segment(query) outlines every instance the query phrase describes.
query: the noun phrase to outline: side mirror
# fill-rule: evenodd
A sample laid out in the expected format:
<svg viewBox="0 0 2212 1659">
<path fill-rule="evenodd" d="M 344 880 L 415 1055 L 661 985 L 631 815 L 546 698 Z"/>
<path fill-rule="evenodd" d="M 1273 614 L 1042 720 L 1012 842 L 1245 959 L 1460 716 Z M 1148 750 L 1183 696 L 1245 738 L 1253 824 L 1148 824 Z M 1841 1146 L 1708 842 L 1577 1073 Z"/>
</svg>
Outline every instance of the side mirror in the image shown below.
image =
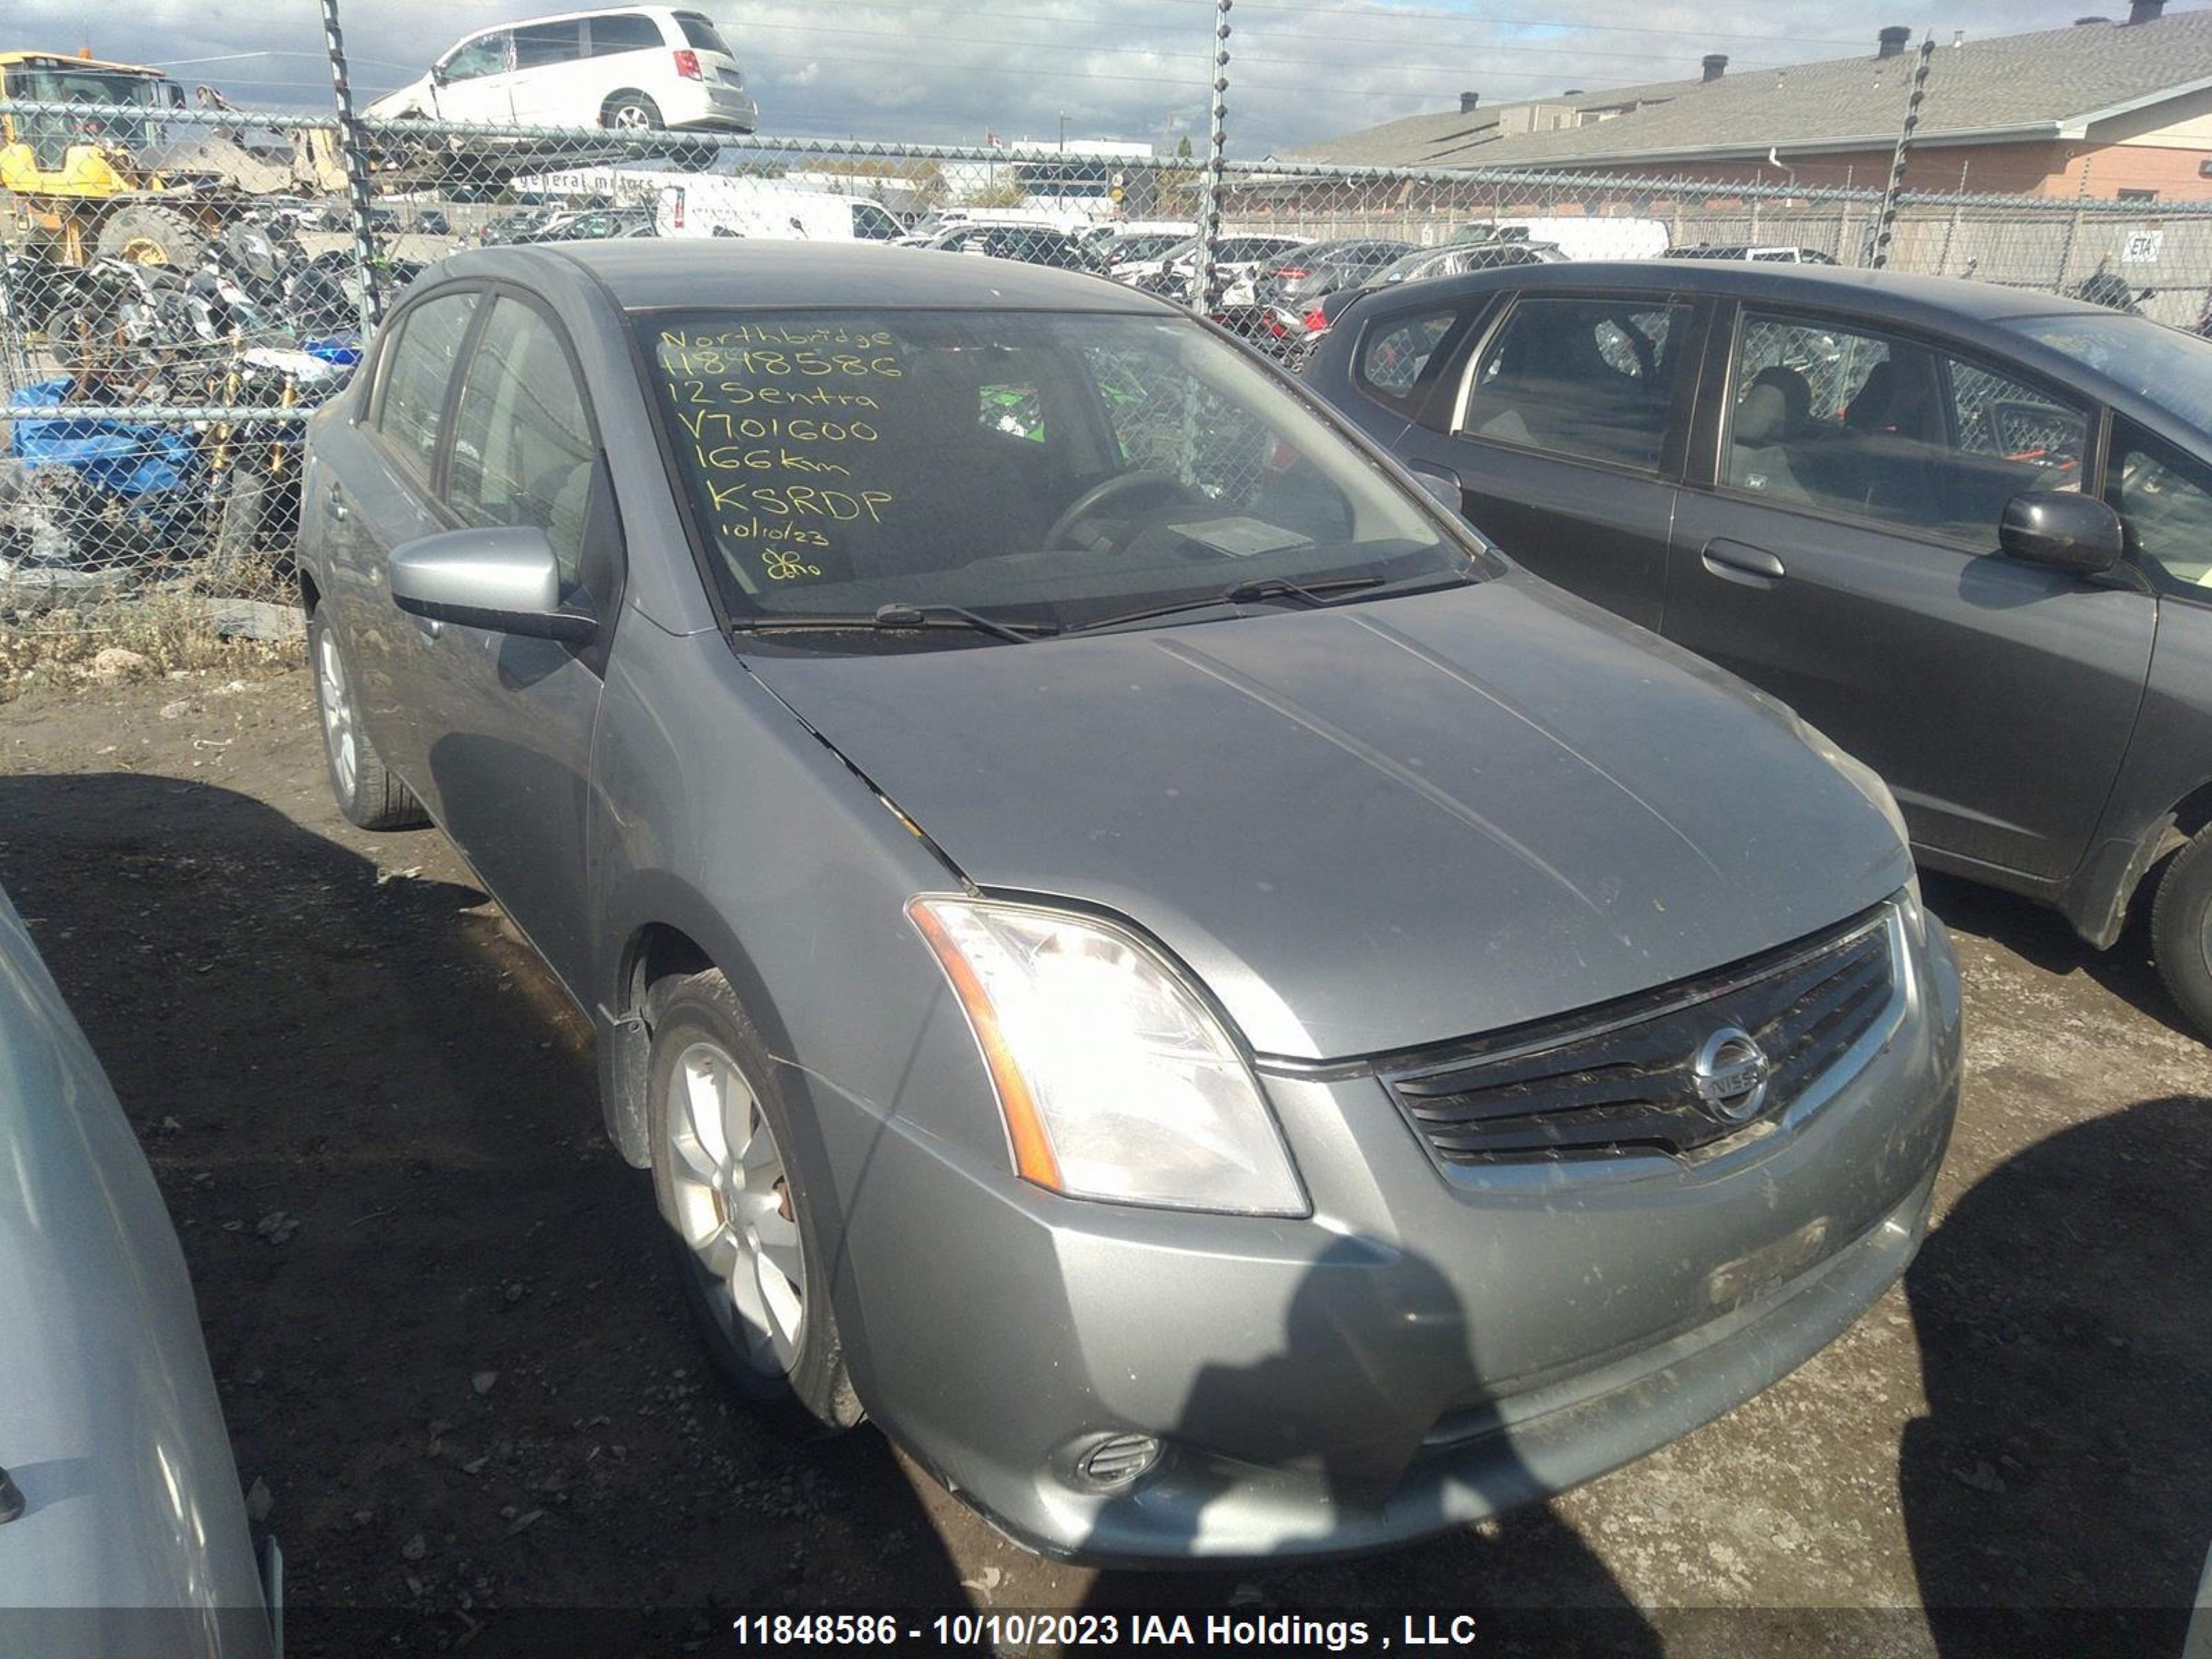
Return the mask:
<svg viewBox="0 0 2212 1659">
<path fill-rule="evenodd" d="M 398 608 L 417 617 L 580 646 L 597 635 L 599 622 L 588 611 L 562 606 L 557 557 L 544 531 L 533 526 L 496 526 L 438 533 L 406 543 L 391 554 L 388 570 L 392 599 Z"/>
<path fill-rule="evenodd" d="M 2124 551 L 2124 531 L 2118 515 L 2104 501 L 2071 491 L 2027 491 L 2012 497 L 2004 509 L 1999 529 L 1999 550 L 2013 558 L 2087 577 L 2107 573 L 2119 562 Z"/>
<path fill-rule="evenodd" d="M 1417 462 L 1410 465 L 1408 470 L 1424 491 L 1451 514 L 1457 516 L 1464 514 L 1464 500 L 1462 483 L 1455 474 L 1447 469 Z"/>
</svg>

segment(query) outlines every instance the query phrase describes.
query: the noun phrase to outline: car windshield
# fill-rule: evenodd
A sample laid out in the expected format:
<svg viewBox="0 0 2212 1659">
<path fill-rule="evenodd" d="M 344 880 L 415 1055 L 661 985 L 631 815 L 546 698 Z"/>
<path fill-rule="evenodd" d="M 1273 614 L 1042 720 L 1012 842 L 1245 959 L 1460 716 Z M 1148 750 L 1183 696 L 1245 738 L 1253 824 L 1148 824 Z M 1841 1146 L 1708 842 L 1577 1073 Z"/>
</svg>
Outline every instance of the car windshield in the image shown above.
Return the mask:
<svg viewBox="0 0 2212 1659">
<path fill-rule="evenodd" d="M 2197 336 L 2141 318 L 2118 314 L 2080 314 L 2069 313 L 2009 317 L 2001 319 L 2002 325 L 2060 352 L 2092 370 L 2123 384 L 2146 400 L 2197 428 L 2212 427 L 2212 343 Z"/>
<path fill-rule="evenodd" d="M 1470 574 L 1469 556 L 1431 514 L 1239 349 L 1192 319 L 1152 315 L 999 311 L 657 311 L 635 319 L 680 483 L 726 605 L 736 618 L 870 615 L 884 605 L 957 607 L 997 619 L 1062 629 L 1258 583 L 1370 577 L 1378 584 Z"/>
</svg>

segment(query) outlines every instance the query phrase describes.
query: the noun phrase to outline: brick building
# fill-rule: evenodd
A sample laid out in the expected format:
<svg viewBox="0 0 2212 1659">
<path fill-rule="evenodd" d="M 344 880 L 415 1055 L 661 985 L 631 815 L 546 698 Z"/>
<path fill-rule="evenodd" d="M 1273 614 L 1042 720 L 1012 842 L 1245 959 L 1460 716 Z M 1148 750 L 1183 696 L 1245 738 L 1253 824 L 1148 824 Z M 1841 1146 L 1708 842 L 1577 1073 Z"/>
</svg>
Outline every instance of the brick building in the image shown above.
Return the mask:
<svg viewBox="0 0 2212 1659">
<path fill-rule="evenodd" d="M 1708 56 L 1702 77 L 1490 105 L 1469 91 L 1454 111 L 1409 117 L 1286 154 L 1281 160 L 1401 167 L 1489 167 L 1877 187 L 1885 180 L 1918 57 L 1905 27 L 1890 27 L 1867 56 L 1731 74 L 1725 56 Z M 2127 20 L 2088 19 L 2066 28 L 1942 44 L 1935 49 L 1909 178 L 1914 187 L 2007 194 L 2169 201 L 2212 198 L 2212 9 L 2166 15 L 2163 0 L 2135 0 Z"/>
</svg>

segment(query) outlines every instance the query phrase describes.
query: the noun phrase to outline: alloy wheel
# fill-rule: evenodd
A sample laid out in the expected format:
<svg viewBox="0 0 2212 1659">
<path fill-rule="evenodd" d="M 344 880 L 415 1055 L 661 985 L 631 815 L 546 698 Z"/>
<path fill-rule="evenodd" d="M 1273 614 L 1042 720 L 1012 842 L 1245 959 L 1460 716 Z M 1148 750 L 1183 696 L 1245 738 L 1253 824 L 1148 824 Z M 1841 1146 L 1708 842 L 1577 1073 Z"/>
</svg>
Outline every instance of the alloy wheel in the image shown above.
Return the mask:
<svg viewBox="0 0 2212 1659">
<path fill-rule="evenodd" d="M 317 678 L 318 697 L 331 763 L 342 795 L 349 800 L 356 791 L 358 771 L 358 758 L 353 718 L 343 667 L 333 635 L 325 628 L 319 635 L 317 649 Z"/>
<path fill-rule="evenodd" d="M 793 1368 L 805 1333 L 806 1272 L 784 1154 L 756 1095 L 731 1055 L 715 1042 L 693 1042 L 678 1056 L 668 1081 L 665 1109 L 668 1161 L 679 1231 L 707 1286 L 712 1314 L 748 1366 L 767 1376 L 786 1376 Z"/>
</svg>

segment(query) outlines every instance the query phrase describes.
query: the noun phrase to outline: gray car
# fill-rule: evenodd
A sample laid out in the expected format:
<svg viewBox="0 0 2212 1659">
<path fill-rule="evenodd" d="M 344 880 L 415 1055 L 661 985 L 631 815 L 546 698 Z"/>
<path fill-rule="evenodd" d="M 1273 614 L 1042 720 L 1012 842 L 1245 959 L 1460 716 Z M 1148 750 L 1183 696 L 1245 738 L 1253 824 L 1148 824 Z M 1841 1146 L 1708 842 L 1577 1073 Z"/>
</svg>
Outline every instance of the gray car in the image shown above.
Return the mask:
<svg viewBox="0 0 2212 1659">
<path fill-rule="evenodd" d="M 1781 698 L 1879 770 L 1899 799 L 1923 863 L 2055 905 L 2092 947 L 2115 945 L 2131 911 L 2144 912 L 2161 980 L 2198 1031 L 2212 1036 L 2212 343 L 2079 301 L 1990 283 L 1737 260 L 1668 260 L 1492 270 L 1368 296 L 1349 308 L 1308 361 L 1308 380 L 1539 574 L 1656 631 Z"/>
<path fill-rule="evenodd" d="M 652 1183 L 707 1339 L 738 1390 L 831 1426 L 869 1418 L 1012 1535 L 1045 1551 L 1130 1562 L 1343 1552 L 1421 1536 L 1585 1480 L 1723 1412 L 1818 1351 L 1899 1273 L 1917 1244 L 1956 1101 L 1960 991 L 1946 936 L 1920 907 L 1896 810 L 1877 780 L 1770 699 L 1512 567 L 1295 384 L 1176 308 L 1072 273 L 884 248 L 604 245 L 457 254 L 412 285 L 348 393 L 311 420 L 301 564 L 333 788 L 356 824 L 441 824 L 596 1026 L 608 1134 Z"/>
<path fill-rule="evenodd" d="M 278 1603 L 281 1573 L 273 1540 L 258 1563 L 181 1251 L 153 1175 L 108 1082 L 4 892 L 0 894 L 0 1653 L 50 1659 L 267 1659 L 276 1646 L 265 1603 Z"/>
</svg>

